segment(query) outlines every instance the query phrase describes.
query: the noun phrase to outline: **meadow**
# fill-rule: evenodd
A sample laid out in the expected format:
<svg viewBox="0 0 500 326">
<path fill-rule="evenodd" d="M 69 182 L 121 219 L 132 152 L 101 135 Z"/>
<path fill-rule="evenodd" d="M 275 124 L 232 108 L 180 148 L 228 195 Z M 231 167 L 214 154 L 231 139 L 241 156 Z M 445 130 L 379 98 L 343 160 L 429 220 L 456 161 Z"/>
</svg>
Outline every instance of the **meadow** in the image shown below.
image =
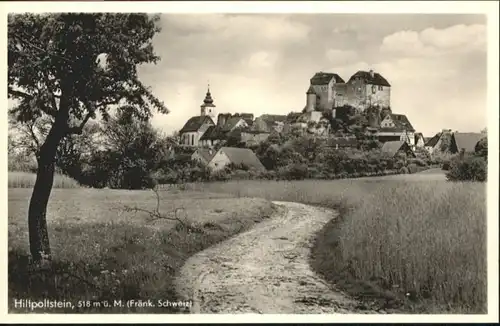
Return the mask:
<svg viewBox="0 0 500 326">
<path fill-rule="evenodd" d="M 35 273 L 30 270 L 27 224 L 27 211 L 32 188 L 8 188 L 8 241 L 9 249 L 8 280 L 9 312 L 32 312 L 14 306 L 13 299 L 19 298 L 63 300 L 74 302 L 103 302 L 107 300 L 150 299 L 177 300 L 171 282 L 186 259 L 195 253 L 238 233 L 267 218 L 274 212 L 274 206 L 264 199 L 240 198 L 227 194 L 172 190 L 159 191 L 160 201 L 159 211 L 172 217 L 174 210 L 185 224 L 196 228 L 186 227 L 181 222 L 163 219 L 151 220 L 148 212 L 126 210 L 126 206 L 136 207 L 150 211 L 155 210 L 157 203 L 155 194 L 151 191 L 130 191 L 103 189 L 72 188 L 68 183 L 56 182 L 50 198 L 47 215 L 53 258 L 53 269 L 49 271 L 41 270 Z M 178 308 L 135 308 L 119 307 L 109 308 L 92 305 L 88 307 L 43 311 L 54 313 L 70 313 L 83 312 L 106 313 L 135 312 L 164 313 L 183 312 Z"/>
<path fill-rule="evenodd" d="M 486 187 L 484 183 L 446 183 L 443 173 L 437 169 L 415 174 L 340 180 L 268 181 L 253 180 L 190 184 L 179 188 L 167 187 L 161 191 L 160 211 L 167 213 L 179 208 L 183 218 L 199 227 L 197 233 L 187 229 L 177 222 L 165 220 L 148 221 L 148 213 L 125 211 L 126 205 L 154 210 L 157 197 L 150 191 L 132 191 L 74 188 L 67 182 L 56 182 L 49 203 L 49 230 L 57 272 L 30 274 L 28 260 L 27 209 L 31 188 L 9 188 L 9 298 L 38 298 L 103 300 L 149 298 L 176 298 L 171 283 L 184 261 L 193 254 L 242 231 L 270 216 L 274 209 L 271 200 L 291 201 L 334 208 L 340 211 L 340 218 L 331 221 L 317 234 L 310 258 L 311 267 L 327 280 L 358 299 L 369 309 L 383 309 L 388 312 L 433 313 L 485 313 L 487 300 L 486 267 Z M 138 312 L 162 313 L 179 312 L 179 309 L 162 310 L 141 308 Z M 90 312 L 121 312 L 119 308 L 109 309 L 93 307 Z"/>
<path fill-rule="evenodd" d="M 444 181 L 442 173 L 434 170 L 421 174 L 328 181 L 311 180 L 288 182 L 264 181 L 238 181 L 216 184 L 203 184 L 191 185 L 192 189 L 235 194 L 239 196 L 258 196 L 266 199 L 298 202 L 334 208 L 340 210 L 340 218 L 329 222 L 317 235 L 310 259 L 311 267 L 326 279 L 363 302 L 367 309 L 379 309 L 417 313 L 485 313 L 487 308 L 486 213 L 486 187 L 484 183 L 453 183 Z"/>
</svg>

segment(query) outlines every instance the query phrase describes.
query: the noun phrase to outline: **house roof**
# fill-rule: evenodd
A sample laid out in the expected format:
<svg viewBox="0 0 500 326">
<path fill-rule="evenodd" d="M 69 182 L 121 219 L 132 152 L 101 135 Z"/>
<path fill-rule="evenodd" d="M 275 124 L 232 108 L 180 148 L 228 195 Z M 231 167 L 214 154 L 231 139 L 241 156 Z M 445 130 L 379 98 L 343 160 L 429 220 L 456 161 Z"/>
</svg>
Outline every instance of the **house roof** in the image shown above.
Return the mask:
<svg viewBox="0 0 500 326">
<path fill-rule="evenodd" d="M 214 124 L 213 120 L 208 116 L 195 116 L 190 118 L 179 132 L 181 133 L 198 131 L 203 124 L 208 123 Z"/>
<path fill-rule="evenodd" d="M 318 72 L 310 79 L 310 84 L 313 85 L 325 85 L 329 83 L 332 79 L 334 79 L 336 83 L 345 83 L 345 82 L 338 74 L 334 73 L 330 73 Z"/>
<path fill-rule="evenodd" d="M 254 120 L 254 114 L 250 113 L 241 113 L 240 116 L 248 125 L 252 125 Z"/>
<path fill-rule="evenodd" d="M 225 139 L 225 133 L 220 126 L 210 126 L 200 138 L 200 142 L 202 140 L 220 140 Z"/>
<path fill-rule="evenodd" d="M 415 130 L 412 125 L 408 119 L 406 115 L 400 114 L 391 114 L 389 115 L 395 126 L 390 128 L 386 127 L 385 128 L 381 128 L 381 131 L 402 131 L 406 130 L 412 132 L 416 131 Z"/>
<path fill-rule="evenodd" d="M 456 144 L 459 151 L 463 148 L 467 152 L 474 152 L 476 144 L 484 137 L 484 135 L 480 133 L 463 133 L 455 132 L 453 135 Z"/>
<path fill-rule="evenodd" d="M 351 76 L 348 82 L 350 82 L 356 78 L 360 78 L 369 84 L 384 86 L 391 86 L 387 80 L 381 75 L 378 73 L 374 73 L 374 74 L 373 78 L 370 73 L 371 72 L 363 71 L 359 71 L 355 73 L 355 74 Z"/>
<path fill-rule="evenodd" d="M 260 170 L 265 170 L 265 168 L 257 157 L 254 152 L 249 149 L 245 148 L 226 147 L 222 147 L 219 151 L 224 153 L 229 159 L 231 163 L 238 164 L 245 164 L 246 166 Z"/>
<path fill-rule="evenodd" d="M 200 156 L 207 162 L 208 162 L 212 159 L 216 152 L 211 149 L 203 148 L 199 148 L 194 152 L 196 153 Z"/>
<path fill-rule="evenodd" d="M 226 120 L 226 123 L 222 126 L 222 130 L 225 131 L 229 131 L 233 129 L 240 121 L 241 120 L 245 120 L 240 116 L 232 116 Z"/>
<path fill-rule="evenodd" d="M 264 114 L 260 116 L 261 119 L 274 122 L 284 122 L 287 118 L 287 116 L 285 115 L 276 115 L 268 114 Z"/>
<path fill-rule="evenodd" d="M 440 133 L 438 133 L 426 141 L 425 146 L 428 147 L 435 147 L 442 135 L 441 131 Z"/>
<path fill-rule="evenodd" d="M 271 129 L 265 121 L 260 118 L 256 118 L 252 126 L 246 130 L 246 132 L 255 133 L 270 133 Z"/>
<path fill-rule="evenodd" d="M 405 142 L 401 141 L 389 141 L 384 143 L 381 149 L 382 152 L 392 155 L 394 155 L 400 150 L 403 145 L 404 147 Z"/>
</svg>

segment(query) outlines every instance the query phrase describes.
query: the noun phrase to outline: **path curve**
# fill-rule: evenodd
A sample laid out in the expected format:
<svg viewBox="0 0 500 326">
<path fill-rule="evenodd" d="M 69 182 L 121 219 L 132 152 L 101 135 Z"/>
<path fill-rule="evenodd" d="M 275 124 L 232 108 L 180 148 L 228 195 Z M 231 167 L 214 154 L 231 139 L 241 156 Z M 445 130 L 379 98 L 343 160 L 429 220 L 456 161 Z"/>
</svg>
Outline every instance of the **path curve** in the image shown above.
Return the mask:
<svg viewBox="0 0 500 326">
<path fill-rule="evenodd" d="M 337 214 L 335 211 L 297 203 L 285 202 L 272 202 L 280 208 L 270 219 L 257 224 L 251 229 L 197 254 L 188 259 L 175 282 L 177 292 L 183 300 L 194 300 L 190 313 L 287 313 L 292 314 L 311 313 L 377 313 L 364 310 L 358 312 L 357 302 L 333 287 L 311 270 L 308 260 L 315 233 Z"/>
</svg>

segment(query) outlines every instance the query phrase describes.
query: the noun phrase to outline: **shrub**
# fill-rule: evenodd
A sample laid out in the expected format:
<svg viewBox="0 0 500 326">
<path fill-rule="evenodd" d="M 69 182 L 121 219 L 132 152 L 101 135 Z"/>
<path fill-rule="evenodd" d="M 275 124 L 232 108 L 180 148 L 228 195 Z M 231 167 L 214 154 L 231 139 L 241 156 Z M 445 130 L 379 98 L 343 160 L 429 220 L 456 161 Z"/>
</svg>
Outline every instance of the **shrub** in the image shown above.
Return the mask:
<svg viewBox="0 0 500 326">
<path fill-rule="evenodd" d="M 451 162 L 449 171 L 446 174 L 447 179 L 450 181 L 476 181 L 483 182 L 487 180 L 487 162 L 484 158 L 475 156 L 467 156 L 462 159 L 455 159 Z"/>
</svg>

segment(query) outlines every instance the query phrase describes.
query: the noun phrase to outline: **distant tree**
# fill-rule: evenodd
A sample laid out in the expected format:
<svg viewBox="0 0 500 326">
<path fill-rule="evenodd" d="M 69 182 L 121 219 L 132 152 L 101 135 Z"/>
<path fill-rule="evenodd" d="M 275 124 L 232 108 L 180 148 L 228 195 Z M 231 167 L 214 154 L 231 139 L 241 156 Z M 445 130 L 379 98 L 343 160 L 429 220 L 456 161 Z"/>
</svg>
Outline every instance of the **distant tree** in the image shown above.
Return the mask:
<svg viewBox="0 0 500 326">
<path fill-rule="evenodd" d="M 57 150 L 62 140 L 73 134 L 81 134 L 85 125 L 99 113 L 105 121 L 109 116 L 110 105 L 129 104 L 134 115 L 142 118 L 150 116 L 152 107 L 163 113 L 167 113 L 165 106 L 138 80 L 137 65 L 156 62 L 160 58 L 153 53 L 152 38 L 160 30 L 156 23 L 160 17 L 143 14 L 76 13 L 18 14 L 8 16 L 8 96 L 18 103 L 10 110 L 17 122 L 28 125 L 35 123 L 39 118 L 48 117 L 50 122 L 47 135 L 39 147 L 37 176 L 28 210 L 29 238 L 32 259 L 37 263 L 51 258 L 46 218 L 46 210 L 52 188 Z"/>
</svg>

